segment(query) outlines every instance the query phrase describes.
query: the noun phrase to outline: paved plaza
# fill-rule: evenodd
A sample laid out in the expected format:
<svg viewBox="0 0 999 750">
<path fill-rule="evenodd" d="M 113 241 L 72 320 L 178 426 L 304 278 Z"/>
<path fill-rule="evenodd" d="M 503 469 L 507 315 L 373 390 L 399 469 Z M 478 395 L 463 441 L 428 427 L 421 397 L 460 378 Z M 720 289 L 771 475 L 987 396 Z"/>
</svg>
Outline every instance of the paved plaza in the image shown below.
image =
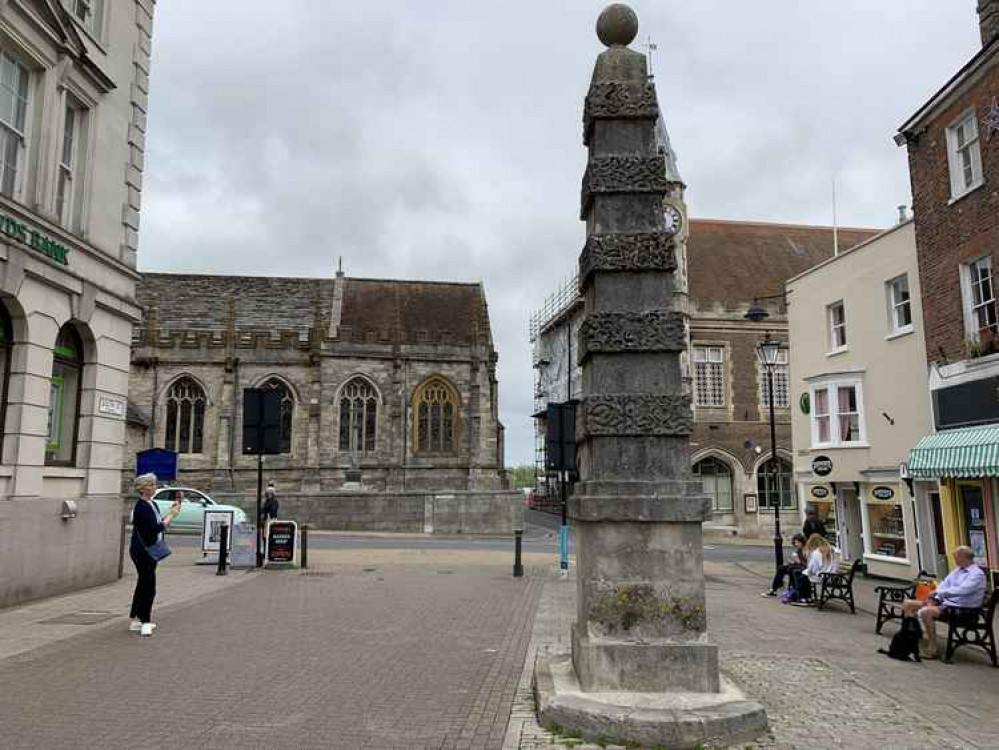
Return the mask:
<svg viewBox="0 0 999 750">
<path fill-rule="evenodd" d="M 569 650 L 569 624 L 574 617 L 575 579 L 559 579 L 551 555 L 528 555 L 525 579 L 510 577 L 510 554 L 491 551 L 351 549 L 317 551 L 310 571 L 234 572 L 222 579 L 181 552 L 161 571 L 157 636 L 146 641 L 124 631 L 131 581 L 0 612 L 0 716 L 4 748 L 398 748 L 535 750 L 581 745 L 540 729 L 534 721 L 529 679 L 536 655 Z M 768 707 L 772 732 L 756 748 L 999 748 L 999 673 L 972 652 L 952 665 L 898 663 L 873 653 L 885 640 L 873 634 L 873 581 L 859 581 L 861 610 L 854 617 L 841 608 L 819 613 L 759 598 L 767 568 L 764 563 L 708 561 L 706 568 L 712 637 L 721 645 L 723 670 Z"/>
</svg>

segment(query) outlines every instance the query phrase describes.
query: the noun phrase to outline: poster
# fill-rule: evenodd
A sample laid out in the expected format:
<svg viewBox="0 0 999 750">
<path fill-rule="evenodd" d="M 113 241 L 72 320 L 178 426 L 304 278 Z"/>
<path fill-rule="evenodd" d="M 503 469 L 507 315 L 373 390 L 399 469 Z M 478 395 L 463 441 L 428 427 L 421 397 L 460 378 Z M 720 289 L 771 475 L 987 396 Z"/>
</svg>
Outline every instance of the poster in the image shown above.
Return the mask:
<svg viewBox="0 0 999 750">
<path fill-rule="evenodd" d="M 975 531 L 969 531 L 969 538 L 970 546 L 974 552 L 974 562 L 980 565 L 987 565 L 986 535 L 984 531 Z"/>
<path fill-rule="evenodd" d="M 234 512 L 230 510 L 205 510 L 203 518 L 202 547 L 203 553 L 213 552 L 218 553 L 220 547 L 221 527 L 226 524 L 232 532 L 234 524 Z M 227 548 L 231 553 L 233 535 L 231 532 L 229 535 Z"/>
<path fill-rule="evenodd" d="M 293 521 L 284 521 L 274 520 L 269 524 L 267 543 L 267 563 L 293 563 L 294 561 L 297 538 L 297 523 Z"/>
</svg>

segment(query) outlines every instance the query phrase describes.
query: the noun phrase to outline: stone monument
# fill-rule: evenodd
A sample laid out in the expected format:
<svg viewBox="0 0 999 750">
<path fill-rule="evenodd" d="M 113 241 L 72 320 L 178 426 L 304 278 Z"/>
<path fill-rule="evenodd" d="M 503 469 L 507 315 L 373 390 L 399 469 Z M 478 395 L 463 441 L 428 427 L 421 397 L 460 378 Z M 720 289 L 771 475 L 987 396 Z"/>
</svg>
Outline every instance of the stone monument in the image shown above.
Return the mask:
<svg viewBox="0 0 999 750">
<path fill-rule="evenodd" d="M 586 307 L 578 341 L 584 391 L 577 413 L 577 452 L 581 481 L 569 505 L 578 552 L 578 607 L 570 656 L 539 662 L 535 684 L 542 723 L 574 730 L 586 738 L 678 747 L 753 738 L 766 727 L 765 711 L 720 677 L 717 648 L 708 639 L 702 557 L 702 522 L 710 512 L 710 500 L 691 474 L 689 438 L 693 424 L 690 400 L 683 392 L 679 357 L 687 346 L 683 316 L 672 308 L 676 237 L 664 214 L 663 199 L 671 190 L 665 155 L 657 148 L 656 123 L 661 114 L 645 56 L 628 48 L 638 33 L 638 18 L 628 6 L 615 3 L 604 10 L 597 23 L 597 36 L 608 48 L 597 59 L 584 109 L 584 142 L 590 154 L 582 185 L 582 217 L 588 236 L 579 261 L 579 278 Z"/>
</svg>

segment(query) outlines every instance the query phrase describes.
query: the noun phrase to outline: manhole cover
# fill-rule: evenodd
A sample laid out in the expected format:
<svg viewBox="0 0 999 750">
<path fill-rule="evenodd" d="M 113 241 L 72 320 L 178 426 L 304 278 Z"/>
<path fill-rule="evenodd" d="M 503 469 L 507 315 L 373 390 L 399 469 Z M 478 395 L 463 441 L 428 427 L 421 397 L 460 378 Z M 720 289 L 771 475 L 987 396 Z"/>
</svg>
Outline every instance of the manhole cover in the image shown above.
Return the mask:
<svg viewBox="0 0 999 750">
<path fill-rule="evenodd" d="M 118 616 L 116 613 L 102 612 L 93 612 L 83 611 L 56 617 L 41 621 L 41 624 L 91 625 L 100 623 Z"/>
</svg>

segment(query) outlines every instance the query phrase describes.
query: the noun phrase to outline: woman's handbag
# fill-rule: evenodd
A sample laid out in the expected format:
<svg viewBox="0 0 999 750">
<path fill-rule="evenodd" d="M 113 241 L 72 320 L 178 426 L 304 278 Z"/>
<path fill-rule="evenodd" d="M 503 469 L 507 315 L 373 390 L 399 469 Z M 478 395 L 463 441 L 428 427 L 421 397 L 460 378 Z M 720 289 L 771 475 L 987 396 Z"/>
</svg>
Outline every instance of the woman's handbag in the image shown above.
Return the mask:
<svg viewBox="0 0 999 750">
<path fill-rule="evenodd" d="M 155 562 L 160 562 L 172 553 L 171 549 L 164 539 L 161 537 L 153 544 L 145 547 L 146 551 Z"/>
</svg>

